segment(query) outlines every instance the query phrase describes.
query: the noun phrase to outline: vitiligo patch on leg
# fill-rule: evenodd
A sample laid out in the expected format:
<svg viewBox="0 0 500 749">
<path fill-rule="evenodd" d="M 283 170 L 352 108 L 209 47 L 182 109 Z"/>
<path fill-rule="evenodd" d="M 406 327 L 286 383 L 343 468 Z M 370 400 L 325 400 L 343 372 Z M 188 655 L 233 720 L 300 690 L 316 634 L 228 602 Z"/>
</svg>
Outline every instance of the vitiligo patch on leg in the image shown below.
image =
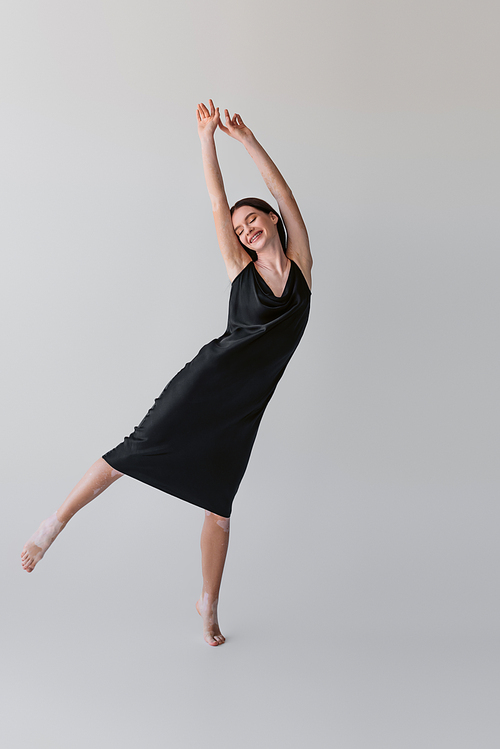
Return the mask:
<svg viewBox="0 0 500 749">
<path fill-rule="evenodd" d="M 107 488 L 108 484 L 108 482 L 104 482 L 102 485 L 97 487 L 98 488 L 93 489 L 93 493 L 94 497 L 101 493 L 103 490 Z"/>
<path fill-rule="evenodd" d="M 228 533 L 229 531 L 230 518 L 225 518 L 217 521 L 217 525 L 218 525 L 222 528 L 224 532 Z"/>
<path fill-rule="evenodd" d="M 220 516 L 217 516 L 220 518 L 216 522 L 217 525 L 221 527 L 224 531 L 228 533 L 229 532 L 230 522 L 230 518 L 224 518 Z M 205 510 L 205 515 L 207 519 L 210 515 L 216 515 L 207 510 Z"/>
</svg>

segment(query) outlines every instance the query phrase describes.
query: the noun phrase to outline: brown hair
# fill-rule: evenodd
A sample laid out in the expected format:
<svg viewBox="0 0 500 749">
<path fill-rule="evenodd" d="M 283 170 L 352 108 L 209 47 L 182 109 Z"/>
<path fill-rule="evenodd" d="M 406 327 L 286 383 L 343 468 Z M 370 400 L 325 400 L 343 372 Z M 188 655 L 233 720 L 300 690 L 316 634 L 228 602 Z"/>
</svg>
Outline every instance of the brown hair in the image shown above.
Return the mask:
<svg viewBox="0 0 500 749">
<path fill-rule="evenodd" d="M 284 223 L 278 211 L 273 208 L 270 204 L 263 200 L 258 198 L 251 197 L 237 201 L 230 209 L 231 217 L 236 209 L 242 206 L 249 206 L 257 209 L 267 214 L 272 213 L 278 217 L 277 230 L 283 250 L 286 256 L 286 251 L 287 241 L 285 231 Z M 239 242 L 254 261 L 258 258 L 257 252 L 245 246 L 238 237 Z"/>
</svg>

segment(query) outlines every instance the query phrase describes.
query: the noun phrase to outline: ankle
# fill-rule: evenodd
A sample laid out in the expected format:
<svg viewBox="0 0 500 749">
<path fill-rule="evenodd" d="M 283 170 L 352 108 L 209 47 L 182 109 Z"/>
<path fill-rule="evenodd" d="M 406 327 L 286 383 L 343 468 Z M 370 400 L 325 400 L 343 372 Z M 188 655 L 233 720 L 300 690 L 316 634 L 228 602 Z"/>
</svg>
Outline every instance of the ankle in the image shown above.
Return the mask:
<svg viewBox="0 0 500 749">
<path fill-rule="evenodd" d="M 215 593 L 203 590 L 200 596 L 200 603 L 204 606 L 217 607 L 218 601 L 218 592 Z"/>
<path fill-rule="evenodd" d="M 61 526 L 60 531 L 64 528 L 72 517 L 73 517 L 75 513 L 70 514 L 66 509 L 66 511 L 60 509 L 59 508 L 55 514 L 55 517 Z"/>
<path fill-rule="evenodd" d="M 57 535 L 64 527 L 67 522 L 60 520 L 57 511 L 56 511 L 43 522 L 51 531 Z"/>
</svg>

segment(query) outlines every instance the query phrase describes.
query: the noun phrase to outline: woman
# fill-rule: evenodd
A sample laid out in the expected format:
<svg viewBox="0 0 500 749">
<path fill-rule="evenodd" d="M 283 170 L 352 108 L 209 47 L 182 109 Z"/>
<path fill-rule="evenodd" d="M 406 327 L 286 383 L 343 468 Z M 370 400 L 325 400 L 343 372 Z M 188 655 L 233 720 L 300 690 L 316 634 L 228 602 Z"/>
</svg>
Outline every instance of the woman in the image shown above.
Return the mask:
<svg viewBox="0 0 500 749">
<path fill-rule="evenodd" d="M 209 99 L 210 110 L 202 103 L 197 106 L 198 131 L 201 141 L 204 171 L 219 243 L 231 283 L 228 324 L 225 334 L 207 344 L 168 384 L 139 425 L 124 441 L 98 459 L 89 469 L 58 510 L 41 524 L 22 550 L 22 567 L 30 573 L 74 514 L 125 474 L 205 509 L 205 517 L 201 538 L 203 588 L 196 607 L 203 620 L 205 642 L 215 647 L 225 641 L 218 624 L 217 605 L 228 544 L 232 502 L 244 474 L 263 413 L 306 327 L 310 306 L 312 261 L 306 228 L 294 198 L 281 173 L 238 114 L 231 118 L 227 109 L 223 126 L 219 111 Z M 254 161 L 279 207 L 284 222 L 268 203 L 255 198 L 242 199 L 229 209 L 216 153 L 214 136 L 217 128 L 243 144 Z M 286 243 L 283 221 L 289 236 Z"/>
</svg>

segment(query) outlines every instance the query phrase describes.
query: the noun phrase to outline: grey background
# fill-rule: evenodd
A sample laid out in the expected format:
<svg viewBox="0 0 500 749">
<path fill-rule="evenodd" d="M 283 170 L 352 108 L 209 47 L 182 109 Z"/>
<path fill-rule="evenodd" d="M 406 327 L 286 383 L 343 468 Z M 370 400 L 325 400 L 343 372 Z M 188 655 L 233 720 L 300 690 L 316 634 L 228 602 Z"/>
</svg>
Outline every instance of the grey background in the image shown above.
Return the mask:
<svg viewBox="0 0 500 749">
<path fill-rule="evenodd" d="M 412 1 L 188 2 L 5 1 L 0 10 L 2 195 L 2 436 L 4 516 L 1 704 L 5 746 L 76 749 L 83 747 L 338 747 L 342 748 L 498 747 L 499 648 L 498 551 L 498 228 L 499 168 L 498 5 L 493 2 Z M 195 602 L 201 587 L 199 540 L 204 511 L 125 477 L 78 514 L 31 576 L 20 567 L 20 548 L 42 519 L 53 512 L 92 462 L 130 433 L 172 376 L 209 340 L 225 332 L 229 281 L 218 249 L 196 130 L 196 103 L 210 99 L 244 118 L 281 169 L 303 211 L 315 261 L 310 325 L 265 415 L 245 479 L 235 502 L 219 612 L 226 645 L 212 649 L 203 642 Z M 272 200 L 254 164 L 240 145 L 218 132 L 217 147 L 230 203 L 249 194 Z"/>
</svg>

